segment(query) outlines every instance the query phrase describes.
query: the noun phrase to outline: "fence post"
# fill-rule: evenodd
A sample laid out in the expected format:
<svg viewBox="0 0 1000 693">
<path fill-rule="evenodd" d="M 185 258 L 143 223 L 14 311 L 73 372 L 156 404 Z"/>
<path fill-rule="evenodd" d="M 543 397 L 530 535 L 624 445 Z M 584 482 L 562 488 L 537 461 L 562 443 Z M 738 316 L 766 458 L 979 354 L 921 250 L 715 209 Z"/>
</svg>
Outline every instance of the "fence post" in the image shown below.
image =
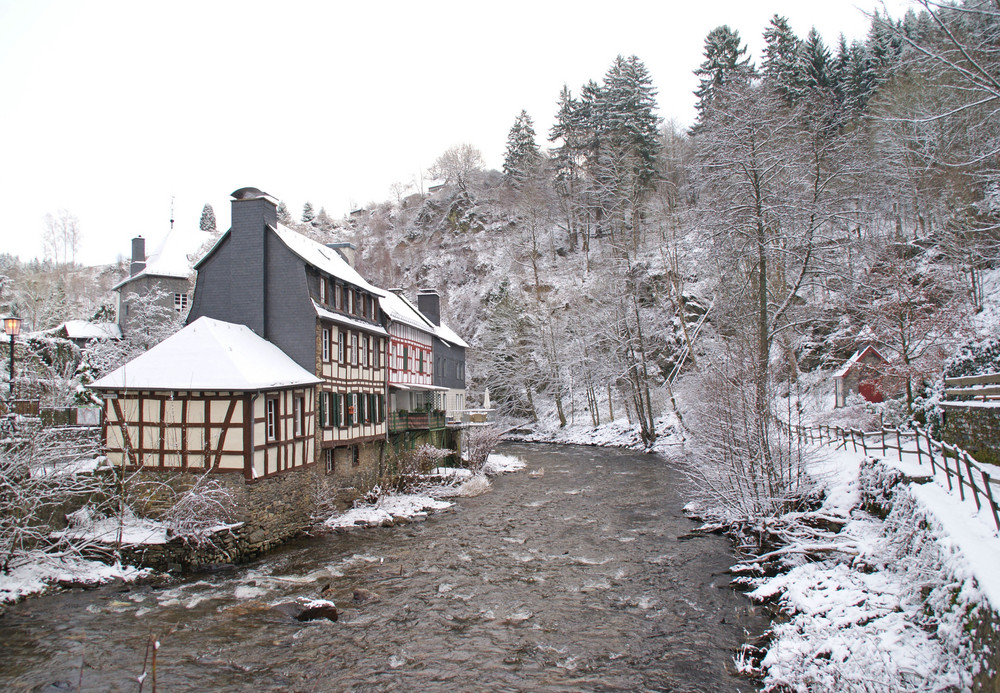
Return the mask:
<svg viewBox="0 0 1000 693">
<path fill-rule="evenodd" d="M 956 462 L 956 471 L 959 493 L 960 491 L 960 498 L 963 502 L 965 500 L 964 487 L 964 483 L 961 472 L 961 458 L 960 453 L 957 447 L 952 449 L 954 450 Z"/>
<path fill-rule="evenodd" d="M 916 447 L 916 452 L 918 459 L 918 465 L 922 466 L 922 453 L 920 445 L 919 429 L 914 429 L 914 439 Z"/>
<path fill-rule="evenodd" d="M 970 487 L 972 488 L 975 503 L 977 507 L 977 511 L 981 510 L 981 505 L 978 496 L 977 488 L 975 485 L 972 474 L 972 467 L 970 458 L 967 452 L 963 450 L 961 455 L 964 459 Z"/>
<path fill-rule="evenodd" d="M 899 428 L 896 428 L 895 431 L 896 433 L 897 449 L 899 461 L 902 461 L 902 448 L 901 437 Z"/>
<path fill-rule="evenodd" d="M 859 431 L 859 435 L 861 439 L 863 451 L 865 456 L 867 457 L 868 453 L 865 435 L 864 431 Z"/>
<path fill-rule="evenodd" d="M 936 475 L 936 469 L 934 456 L 933 449 L 933 445 L 928 431 L 924 430 L 925 439 L 927 443 L 928 447 L 928 454 L 930 459 L 930 463 L 932 468 L 932 475 Z"/>
<path fill-rule="evenodd" d="M 992 492 L 990 475 L 984 471 L 980 470 L 984 484 L 984 490 L 988 500 L 997 529 L 1000 530 L 1000 515 L 998 515 L 997 505 L 993 498 Z"/>
</svg>

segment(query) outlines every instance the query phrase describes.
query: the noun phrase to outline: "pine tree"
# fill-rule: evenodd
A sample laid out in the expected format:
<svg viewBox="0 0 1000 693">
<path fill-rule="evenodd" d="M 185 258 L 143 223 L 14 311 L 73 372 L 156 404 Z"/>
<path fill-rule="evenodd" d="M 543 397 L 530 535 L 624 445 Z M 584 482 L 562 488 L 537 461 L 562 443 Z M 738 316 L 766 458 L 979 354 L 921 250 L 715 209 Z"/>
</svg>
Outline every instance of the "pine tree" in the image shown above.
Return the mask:
<svg viewBox="0 0 1000 693">
<path fill-rule="evenodd" d="M 605 76 L 604 83 L 600 92 L 597 126 L 603 147 L 632 161 L 632 169 L 640 189 L 650 189 L 657 173 L 657 155 L 659 148 L 659 120 L 655 114 L 656 106 L 656 92 L 646 66 L 634 55 L 626 59 L 618 55 Z"/>
<path fill-rule="evenodd" d="M 287 207 L 283 201 L 279 201 L 277 208 L 277 218 L 280 223 L 286 225 L 292 221 L 291 216 Z"/>
<path fill-rule="evenodd" d="M 315 214 L 314 209 L 311 203 L 307 201 L 304 205 L 301 220 L 304 223 L 311 223 L 315 218 Z"/>
<path fill-rule="evenodd" d="M 580 121 L 581 105 L 579 101 L 573 98 L 568 86 L 564 85 L 560 93 L 555 121 L 549 133 L 549 141 L 558 145 L 551 150 L 550 159 L 555 171 L 555 179 L 557 191 L 564 195 L 571 194 L 575 183 L 579 176 L 578 158 L 581 152 L 583 136 L 582 125 Z"/>
<path fill-rule="evenodd" d="M 202 231 L 215 233 L 217 229 L 216 223 L 216 219 L 213 207 L 209 204 L 206 203 L 203 208 L 200 220 L 200 228 Z"/>
<path fill-rule="evenodd" d="M 694 92 L 698 99 L 697 108 L 699 122 L 704 120 L 717 92 L 733 80 L 747 81 L 754 76 L 755 70 L 746 54 L 746 47 L 742 45 L 738 32 L 731 29 L 725 24 L 711 31 L 706 37 L 704 54 L 705 59 L 695 73 L 700 79 L 700 87 Z"/>
<path fill-rule="evenodd" d="M 800 66 L 803 85 L 806 89 L 819 90 L 829 90 L 833 85 L 831 77 L 832 59 L 830 52 L 826 47 L 817 30 L 813 26 L 802 45 L 800 56 Z"/>
<path fill-rule="evenodd" d="M 541 154 L 535 139 L 535 133 L 532 120 L 525 110 L 522 110 L 508 134 L 506 154 L 503 169 L 506 180 L 510 186 L 516 190 L 520 189 L 529 181 L 537 176 L 541 160 Z"/>
<path fill-rule="evenodd" d="M 791 29 L 786 18 L 775 14 L 772 18 L 769 26 L 764 32 L 765 46 L 762 67 L 763 76 L 788 103 L 793 103 L 802 86 L 802 79 L 799 61 L 799 54 L 802 42 L 797 38 Z"/>
</svg>

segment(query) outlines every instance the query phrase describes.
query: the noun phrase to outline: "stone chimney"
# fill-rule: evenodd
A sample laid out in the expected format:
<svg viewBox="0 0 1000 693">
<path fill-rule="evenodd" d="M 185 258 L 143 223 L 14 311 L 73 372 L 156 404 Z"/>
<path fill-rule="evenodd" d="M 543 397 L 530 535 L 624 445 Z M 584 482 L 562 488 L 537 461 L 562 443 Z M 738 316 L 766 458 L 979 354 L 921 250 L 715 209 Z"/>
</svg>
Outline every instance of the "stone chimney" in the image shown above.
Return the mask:
<svg viewBox="0 0 1000 693">
<path fill-rule="evenodd" d="M 417 304 L 419 311 L 430 320 L 435 325 L 441 325 L 440 314 L 440 297 L 436 290 L 430 289 L 423 289 L 418 292 L 417 297 Z"/>
<path fill-rule="evenodd" d="M 353 243 L 347 242 L 339 242 L 335 243 L 328 243 L 326 246 L 337 251 L 352 269 L 356 267 L 356 247 Z"/>
<path fill-rule="evenodd" d="M 134 276 L 146 268 L 145 239 L 141 236 L 137 236 L 132 239 L 131 244 L 131 251 L 130 276 Z"/>
</svg>

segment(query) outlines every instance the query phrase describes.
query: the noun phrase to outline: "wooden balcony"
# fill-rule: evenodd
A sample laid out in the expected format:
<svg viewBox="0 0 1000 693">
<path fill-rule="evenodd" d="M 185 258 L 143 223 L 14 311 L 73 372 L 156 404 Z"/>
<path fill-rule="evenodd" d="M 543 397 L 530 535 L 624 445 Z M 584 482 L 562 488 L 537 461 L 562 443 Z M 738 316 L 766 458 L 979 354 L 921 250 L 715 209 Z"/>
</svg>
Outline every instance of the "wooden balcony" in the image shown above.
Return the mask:
<svg viewBox="0 0 1000 693">
<path fill-rule="evenodd" d="M 443 411 L 425 412 L 409 412 L 395 411 L 388 414 L 389 433 L 411 430 L 437 430 L 446 428 L 446 417 Z"/>
</svg>

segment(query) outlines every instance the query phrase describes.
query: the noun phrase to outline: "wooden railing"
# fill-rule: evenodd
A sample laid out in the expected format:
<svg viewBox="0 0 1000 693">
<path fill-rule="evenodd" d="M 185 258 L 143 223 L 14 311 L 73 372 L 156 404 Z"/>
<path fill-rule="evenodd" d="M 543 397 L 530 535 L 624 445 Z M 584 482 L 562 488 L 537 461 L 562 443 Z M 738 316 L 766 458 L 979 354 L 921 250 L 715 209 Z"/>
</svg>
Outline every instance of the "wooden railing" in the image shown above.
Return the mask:
<svg viewBox="0 0 1000 693">
<path fill-rule="evenodd" d="M 446 427 L 446 420 L 445 413 L 440 411 L 428 412 L 405 412 L 395 411 L 388 414 L 389 432 L 399 432 L 409 430 L 438 430 Z"/>
<path fill-rule="evenodd" d="M 945 395 L 950 400 L 964 400 L 968 398 L 985 401 L 1000 399 L 1000 373 L 975 376 L 945 378 Z"/>
<path fill-rule="evenodd" d="M 788 428 L 790 435 L 795 436 L 802 442 L 809 442 L 846 448 L 850 444 L 856 453 L 859 449 L 867 456 L 879 451 L 884 458 L 892 449 L 897 452 L 898 459 L 902 461 L 904 452 L 917 455 L 918 464 L 923 465 L 925 456 L 930 465 L 932 478 L 939 483 L 938 473 L 943 472 L 949 493 L 957 488 L 960 498 L 964 503 L 970 493 L 978 511 L 986 503 L 991 511 L 996 527 L 1000 531 L 1000 508 L 995 500 L 991 475 L 963 448 L 933 439 L 926 430 L 919 428 L 908 430 L 883 427 L 880 431 L 864 432 L 857 429 L 847 429 L 822 425 L 804 426 L 789 424 Z M 914 449 L 906 447 L 908 441 L 914 441 Z M 935 456 L 936 451 L 941 459 Z"/>
</svg>

